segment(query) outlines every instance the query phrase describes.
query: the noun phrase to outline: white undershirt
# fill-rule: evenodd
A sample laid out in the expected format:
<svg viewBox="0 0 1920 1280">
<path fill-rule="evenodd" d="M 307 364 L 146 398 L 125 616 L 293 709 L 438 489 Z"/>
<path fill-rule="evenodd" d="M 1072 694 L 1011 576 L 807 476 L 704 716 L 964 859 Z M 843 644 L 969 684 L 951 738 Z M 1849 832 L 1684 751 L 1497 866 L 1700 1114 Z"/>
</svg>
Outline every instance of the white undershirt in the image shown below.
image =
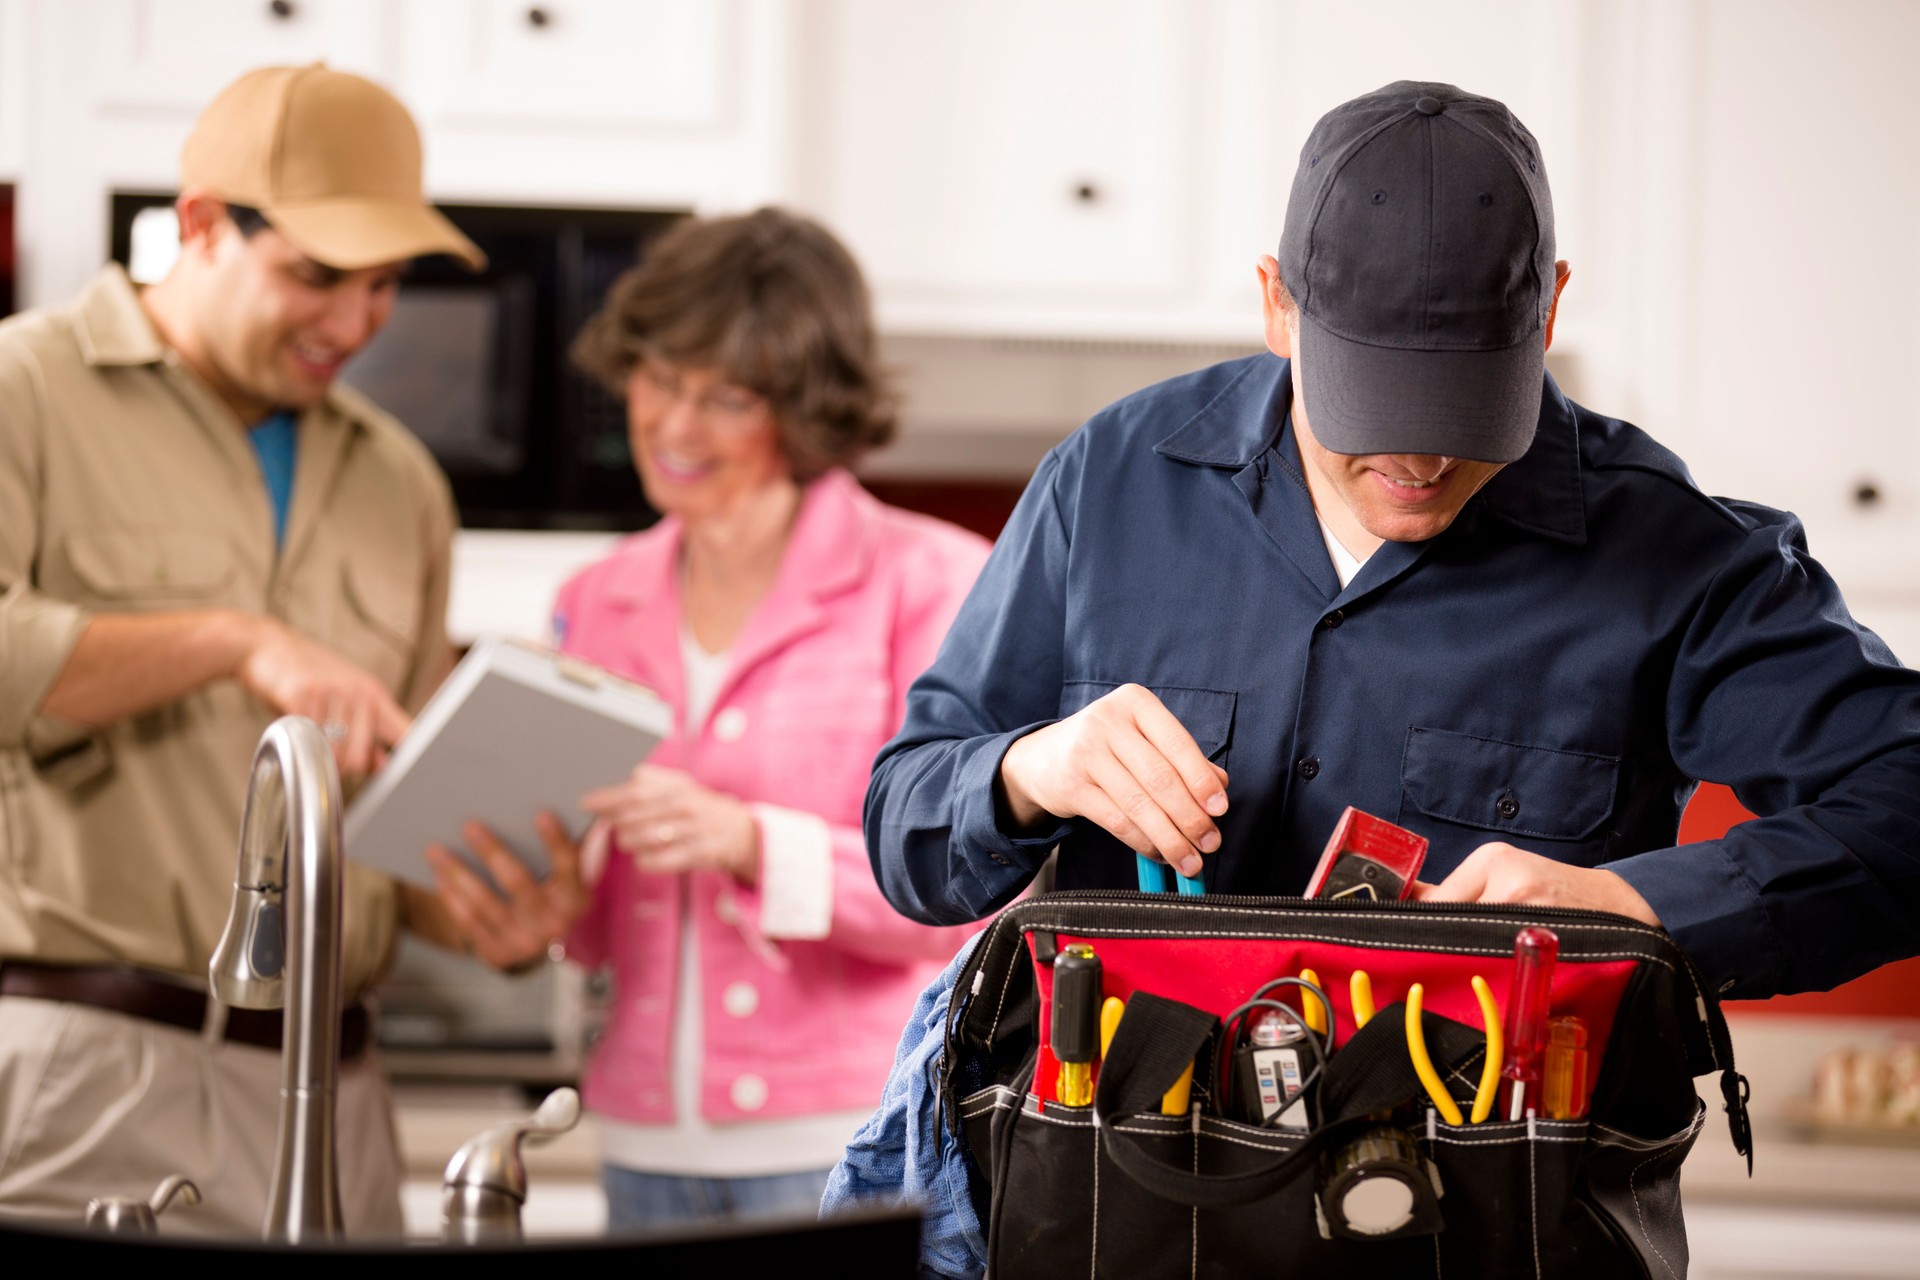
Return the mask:
<svg viewBox="0 0 1920 1280">
<path fill-rule="evenodd" d="M 1341 543 L 1325 520 L 1315 514 L 1337 578 L 1342 589 L 1346 588 L 1365 562 L 1365 558 L 1357 558 Z"/>
<path fill-rule="evenodd" d="M 692 926 L 687 878 L 680 877 L 681 916 L 678 965 L 671 1035 L 670 1073 L 675 1119 L 672 1124 L 637 1124 L 600 1116 L 601 1158 L 609 1165 L 646 1172 L 715 1177 L 759 1176 L 827 1168 L 838 1162 L 850 1137 L 868 1120 L 869 1109 L 711 1125 L 701 1114 L 702 1014 L 697 932 Z M 692 736 L 704 725 L 714 705 L 728 666 L 729 653 L 708 654 L 682 623 L 680 641 L 685 693 L 683 735 Z"/>
</svg>

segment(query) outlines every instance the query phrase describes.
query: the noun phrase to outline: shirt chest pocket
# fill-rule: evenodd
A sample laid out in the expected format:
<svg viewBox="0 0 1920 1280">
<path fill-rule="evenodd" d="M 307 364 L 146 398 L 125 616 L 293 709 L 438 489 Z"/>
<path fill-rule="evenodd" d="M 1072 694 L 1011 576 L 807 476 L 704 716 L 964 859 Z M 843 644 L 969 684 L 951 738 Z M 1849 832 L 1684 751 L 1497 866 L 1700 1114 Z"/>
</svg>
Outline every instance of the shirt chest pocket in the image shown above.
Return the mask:
<svg viewBox="0 0 1920 1280">
<path fill-rule="evenodd" d="M 419 591 L 396 572 L 365 560 L 352 560 L 343 565 L 345 608 L 339 612 L 342 620 L 336 643 L 339 649 L 393 689 L 399 690 L 411 665 L 421 628 L 421 601 Z"/>
<path fill-rule="evenodd" d="M 1593 837 L 1613 811 L 1620 757 L 1520 744 L 1438 729 L 1410 728 L 1403 758 L 1404 820 L 1416 830 L 1421 826 L 1414 815 L 1534 840 L 1582 841 Z"/>
<path fill-rule="evenodd" d="M 147 610 L 208 604 L 222 599 L 230 591 L 236 570 L 232 550 L 223 536 L 215 530 L 173 527 L 102 527 L 75 531 L 66 542 L 66 559 L 82 600 L 114 611 Z"/>
<path fill-rule="evenodd" d="M 1237 696 L 1234 692 L 1203 688 L 1154 684 L 1145 686 L 1184 727 L 1208 759 L 1223 768 L 1227 766 Z M 1121 687 L 1119 683 L 1081 680 L 1064 682 L 1058 712 L 1063 719 Z"/>
</svg>

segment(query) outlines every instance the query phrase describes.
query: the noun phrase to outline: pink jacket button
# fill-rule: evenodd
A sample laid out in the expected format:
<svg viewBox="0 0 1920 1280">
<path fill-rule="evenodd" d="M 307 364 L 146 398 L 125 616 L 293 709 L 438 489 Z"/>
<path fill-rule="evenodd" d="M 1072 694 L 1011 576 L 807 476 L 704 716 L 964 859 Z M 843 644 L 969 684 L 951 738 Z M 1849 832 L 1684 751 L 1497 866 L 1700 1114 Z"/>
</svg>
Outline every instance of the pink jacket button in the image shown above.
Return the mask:
<svg viewBox="0 0 1920 1280">
<path fill-rule="evenodd" d="M 757 1111 L 764 1106 L 768 1098 L 768 1087 L 763 1078 L 753 1074 L 746 1074 L 735 1078 L 730 1086 L 730 1097 L 735 1106 L 744 1111 Z"/>
</svg>

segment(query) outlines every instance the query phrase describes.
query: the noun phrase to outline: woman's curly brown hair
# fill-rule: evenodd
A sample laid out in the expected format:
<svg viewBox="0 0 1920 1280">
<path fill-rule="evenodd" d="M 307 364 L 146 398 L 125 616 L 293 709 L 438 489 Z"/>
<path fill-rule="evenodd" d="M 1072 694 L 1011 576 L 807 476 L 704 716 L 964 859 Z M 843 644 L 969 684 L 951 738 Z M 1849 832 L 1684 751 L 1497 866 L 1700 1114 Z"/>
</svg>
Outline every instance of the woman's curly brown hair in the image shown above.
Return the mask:
<svg viewBox="0 0 1920 1280">
<path fill-rule="evenodd" d="M 897 428 L 895 398 L 877 358 L 869 295 L 858 266 L 844 246 L 820 224 L 776 208 L 765 208 L 740 216 L 686 219 L 670 228 L 612 288 L 605 303 L 580 332 L 571 351 L 575 364 L 624 399 L 635 367 L 648 358 L 683 366 L 715 368 L 723 379 L 762 395 L 772 408 L 785 458 L 802 483 L 891 440 Z"/>
</svg>

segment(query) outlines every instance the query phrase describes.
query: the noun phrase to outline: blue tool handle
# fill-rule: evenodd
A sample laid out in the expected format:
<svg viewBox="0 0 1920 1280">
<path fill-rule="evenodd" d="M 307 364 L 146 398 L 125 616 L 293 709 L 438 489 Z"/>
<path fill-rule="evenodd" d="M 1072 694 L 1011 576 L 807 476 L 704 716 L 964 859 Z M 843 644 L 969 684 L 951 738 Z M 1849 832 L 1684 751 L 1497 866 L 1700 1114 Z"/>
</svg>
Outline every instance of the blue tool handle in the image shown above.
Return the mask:
<svg viewBox="0 0 1920 1280">
<path fill-rule="evenodd" d="M 1138 886 L 1141 892 L 1152 893 L 1164 893 L 1173 891 L 1173 886 L 1171 882 L 1172 870 L 1169 866 L 1144 854 L 1136 854 Z"/>
<path fill-rule="evenodd" d="M 1136 854 L 1137 876 L 1140 891 L 1150 893 L 1169 893 L 1177 891 L 1181 896 L 1199 896 L 1205 893 L 1203 877 L 1177 875 L 1170 866 L 1143 854 Z"/>
</svg>

